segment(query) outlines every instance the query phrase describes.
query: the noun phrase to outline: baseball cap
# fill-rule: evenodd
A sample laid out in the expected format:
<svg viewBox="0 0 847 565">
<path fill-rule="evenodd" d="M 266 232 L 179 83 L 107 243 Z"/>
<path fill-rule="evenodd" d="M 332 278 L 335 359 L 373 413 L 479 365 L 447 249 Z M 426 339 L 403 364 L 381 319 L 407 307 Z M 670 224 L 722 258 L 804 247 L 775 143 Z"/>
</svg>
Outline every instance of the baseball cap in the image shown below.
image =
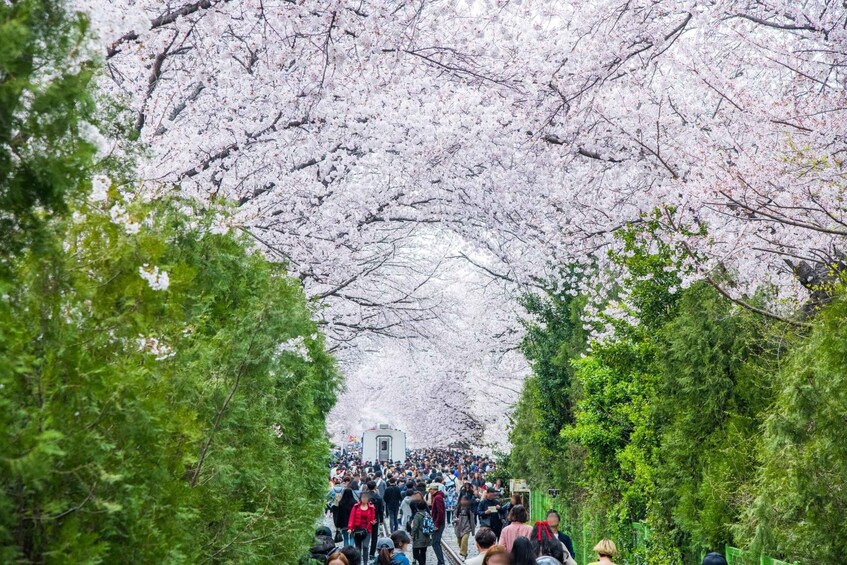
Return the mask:
<svg viewBox="0 0 847 565">
<path fill-rule="evenodd" d="M 378 539 L 376 546 L 376 550 L 391 549 L 393 550 L 395 547 L 393 542 L 391 538 L 383 537 Z"/>
</svg>

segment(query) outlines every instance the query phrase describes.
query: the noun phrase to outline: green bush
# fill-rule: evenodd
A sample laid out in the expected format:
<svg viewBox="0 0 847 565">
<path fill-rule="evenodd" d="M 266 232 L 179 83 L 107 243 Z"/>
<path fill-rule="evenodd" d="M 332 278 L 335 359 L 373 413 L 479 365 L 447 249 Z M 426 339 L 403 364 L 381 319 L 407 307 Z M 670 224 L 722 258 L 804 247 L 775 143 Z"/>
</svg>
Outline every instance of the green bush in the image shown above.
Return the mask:
<svg viewBox="0 0 847 565">
<path fill-rule="evenodd" d="M 619 543 L 623 563 L 677 564 L 698 563 L 702 553 L 731 545 L 747 549 L 754 558 L 763 555 L 797 563 L 838 562 L 846 534 L 843 517 L 847 471 L 847 451 L 839 437 L 847 412 L 847 324 L 847 301 L 844 289 L 832 305 L 818 313 L 810 335 L 733 304 L 704 281 L 679 291 L 678 254 L 671 248 L 653 241 L 649 226 L 623 232 L 624 253 L 612 257 L 625 271 L 609 300 L 624 296 L 631 309 L 623 319 L 607 320 L 616 330 L 613 338 L 584 345 L 563 329 L 581 324 L 579 314 L 565 308 L 539 307 L 539 299 L 527 300 L 530 317 L 524 351 L 534 368 L 514 412 L 508 470 L 513 476 L 528 478 L 536 489 L 558 488 L 572 528 L 581 525 L 592 536 L 611 536 Z M 647 524 L 650 535 L 635 536 L 632 522 Z M 767 294 L 749 298 L 755 304 L 768 305 Z M 557 441 L 551 441 L 550 432 L 559 430 Z"/>
<path fill-rule="evenodd" d="M 102 210 L 89 210 L 65 224 L 56 223 L 51 253 L 25 253 L 16 264 L 16 285 L 4 287 L 0 310 L 0 417 L 3 497 L 0 506 L 0 537 L 5 559 L 98 562 L 258 561 L 272 555 L 290 563 L 307 547 L 322 506 L 329 448 L 324 429 L 338 381 L 298 282 L 286 276 L 284 269 L 249 251 L 243 237 L 213 233 L 210 216 L 184 214 L 185 204 L 166 202 L 127 209 L 127 217 L 144 225 L 133 235 Z M 156 290 L 146 279 L 155 268 L 169 276 L 167 289 Z"/>
</svg>

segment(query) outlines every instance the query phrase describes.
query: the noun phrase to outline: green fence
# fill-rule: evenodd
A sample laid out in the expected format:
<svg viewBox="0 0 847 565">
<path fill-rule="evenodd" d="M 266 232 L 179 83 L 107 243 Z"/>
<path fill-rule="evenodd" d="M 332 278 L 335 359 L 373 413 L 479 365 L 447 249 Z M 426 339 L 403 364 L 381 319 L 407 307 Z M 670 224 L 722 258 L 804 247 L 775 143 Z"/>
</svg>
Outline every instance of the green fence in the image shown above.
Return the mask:
<svg viewBox="0 0 847 565">
<path fill-rule="evenodd" d="M 728 565 L 792 565 L 792 564 L 765 556 L 756 557 L 753 553 L 729 546 L 725 547 L 725 555 L 727 559 Z"/>
<path fill-rule="evenodd" d="M 529 498 L 529 509 L 531 522 L 544 521 L 548 510 L 553 509 L 560 513 L 562 521 L 559 527 L 560 530 L 570 536 L 574 546 L 575 553 L 574 558 L 580 565 L 593 561 L 596 556 L 591 550 L 596 542 L 593 528 L 585 524 L 578 524 L 572 523 L 568 509 L 561 498 L 554 498 L 539 491 L 531 490 Z"/>
<path fill-rule="evenodd" d="M 545 520 L 547 510 L 554 509 L 560 513 L 562 520 L 559 529 L 571 537 L 575 552 L 574 558 L 581 565 L 594 561 L 596 557 L 592 550 L 593 546 L 600 538 L 602 533 L 600 529 L 589 523 L 584 522 L 574 523 L 571 519 L 570 514 L 563 498 L 554 498 L 545 493 L 531 489 L 528 498 L 530 519 L 532 523 Z M 792 565 L 792 564 L 765 556 L 758 556 L 750 552 L 726 545 L 725 550 L 725 556 L 729 565 Z M 650 529 L 646 524 L 635 522 L 632 526 L 632 538 L 626 544 L 633 549 L 635 553 L 646 553 L 647 545 L 650 535 Z M 634 560 L 621 559 L 617 562 L 629 565 L 638 565 Z M 705 552 L 699 554 L 701 561 Z M 699 565 L 699 561 L 690 565 Z"/>
</svg>

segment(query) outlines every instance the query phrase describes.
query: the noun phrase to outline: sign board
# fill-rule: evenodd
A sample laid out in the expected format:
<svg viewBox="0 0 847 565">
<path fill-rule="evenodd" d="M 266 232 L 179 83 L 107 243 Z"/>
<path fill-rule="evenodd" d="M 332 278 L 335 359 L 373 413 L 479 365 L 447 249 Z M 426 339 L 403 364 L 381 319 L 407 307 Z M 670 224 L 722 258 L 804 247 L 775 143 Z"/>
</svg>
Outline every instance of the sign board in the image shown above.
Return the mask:
<svg viewBox="0 0 847 565">
<path fill-rule="evenodd" d="M 529 492 L 530 490 L 525 479 L 510 479 L 510 492 Z"/>
</svg>

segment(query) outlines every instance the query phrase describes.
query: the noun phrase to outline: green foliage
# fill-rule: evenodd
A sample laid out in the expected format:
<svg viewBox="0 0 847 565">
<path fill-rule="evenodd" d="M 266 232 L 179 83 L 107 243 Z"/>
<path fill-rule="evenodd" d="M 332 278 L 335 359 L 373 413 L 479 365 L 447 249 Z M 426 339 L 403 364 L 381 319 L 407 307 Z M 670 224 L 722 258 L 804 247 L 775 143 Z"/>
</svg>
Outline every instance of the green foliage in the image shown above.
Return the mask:
<svg viewBox="0 0 847 565">
<path fill-rule="evenodd" d="M 847 417 L 847 295 L 842 287 L 832 304 L 819 313 L 810 336 L 796 347 L 778 373 L 779 395 L 765 422 L 762 446 L 762 465 L 758 470 L 756 496 L 743 531 L 755 536 L 756 546 L 771 554 L 799 563 L 835 563 L 844 561 L 844 542 L 847 538 L 847 445 L 843 436 Z"/>
<path fill-rule="evenodd" d="M 550 292 L 545 296 L 528 295 L 524 298 L 523 305 L 531 318 L 524 322 L 526 332 L 521 349 L 533 368 L 533 375 L 526 380 L 523 392 L 512 417 L 513 428 L 510 434 L 514 445 L 508 464 L 503 466 L 511 476 L 524 478 L 542 487 L 567 484 L 574 493 L 578 486 L 573 482 L 578 472 L 572 464 L 580 460 L 576 457 L 561 457 L 572 447 L 561 439 L 561 429 L 573 421 L 576 396 L 573 389 L 573 367 L 570 361 L 585 349 L 586 333 L 579 318 L 584 300 L 566 290 L 559 293 Z"/>
<path fill-rule="evenodd" d="M 69 17 L 64 10 L 64 3 L 53 0 L 20 0 L 0 3 L 0 275 L 7 269 L 6 260 L 25 246 L 38 243 L 40 230 L 49 218 L 67 211 L 66 200 L 86 189 L 95 148 L 86 138 L 85 129 L 93 119 L 94 107 L 90 86 L 93 69 L 81 59 L 79 51 L 87 29 L 85 20 L 80 17 Z"/>
<path fill-rule="evenodd" d="M 667 522 L 673 521 L 697 550 L 710 550 L 735 542 L 729 526 L 738 520 L 757 464 L 757 443 L 749 440 L 758 436 L 763 415 L 772 402 L 772 370 L 779 348 L 785 346 L 783 333 L 772 333 L 770 324 L 748 312 L 736 308 L 709 286 L 701 283 L 686 291 L 681 297 L 676 316 L 659 331 L 660 353 L 656 359 L 660 385 L 655 403 L 663 418 L 660 479 L 665 509 L 672 509 L 672 515 L 663 516 Z"/>
<path fill-rule="evenodd" d="M 704 552 L 732 545 L 748 549 L 755 559 L 762 554 L 797 563 L 838 562 L 843 551 L 847 453 L 838 435 L 847 413 L 847 357 L 845 327 L 847 304 L 843 294 L 816 318 L 811 336 L 796 335 L 787 326 L 735 306 L 704 281 L 680 292 L 681 254 L 653 239 L 650 221 L 622 232 L 623 252 L 612 257 L 624 272 L 608 300 L 627 304 L 623 319 L 607 320 L 615 328 L 615 338 L 592 344 L 586 353 L 562 327 L 581 326 L 579 310 L 542 308 L 527 300 L 533 319 L 529 325 L 533 348 L 524 348 L 533 368 L 513 417 L 509 471 L 528 478 L 536 488 L 559 487 L 573 533 L 613 537 L 622 549 L 621 562 L 661 564 L 697 563 Z M 649 525 L 649 535 L 634 533 L 632 522 Z M 551 443 L 548 432 L 559 428 L 558 443 Z M 749 298 L 755 305 L 767 302 L 766 295 Z"/>
<path fill-rule="evenodd" d="M 284 269 L 249 251 L 243 237 L 211 233 L 209 215 L 184 215 L 185 205 L 166 202 L 129 208 L 129 216 L 144 223 L 137 235 L 129 235 L 103 211 L 90 210 L 65 224 L 55 223 L 51 253 L 25 253 L 16 264 L 17 286 L 6 289 L 0 305 L 0 417 L 3 494 L 0 504 L 0 542 L 4 560 L 104 562 L 264 561 L 271 555 L 291 563 L 310 542 L 314 520 L 320 515 L 328 448 L 323 421 L 333 402 L 338 381 L 297 280 L 286 277 Z M 144 266 L 169 273 L 168 290 L 154 290 L 138 271 Z"/>
</svg>

